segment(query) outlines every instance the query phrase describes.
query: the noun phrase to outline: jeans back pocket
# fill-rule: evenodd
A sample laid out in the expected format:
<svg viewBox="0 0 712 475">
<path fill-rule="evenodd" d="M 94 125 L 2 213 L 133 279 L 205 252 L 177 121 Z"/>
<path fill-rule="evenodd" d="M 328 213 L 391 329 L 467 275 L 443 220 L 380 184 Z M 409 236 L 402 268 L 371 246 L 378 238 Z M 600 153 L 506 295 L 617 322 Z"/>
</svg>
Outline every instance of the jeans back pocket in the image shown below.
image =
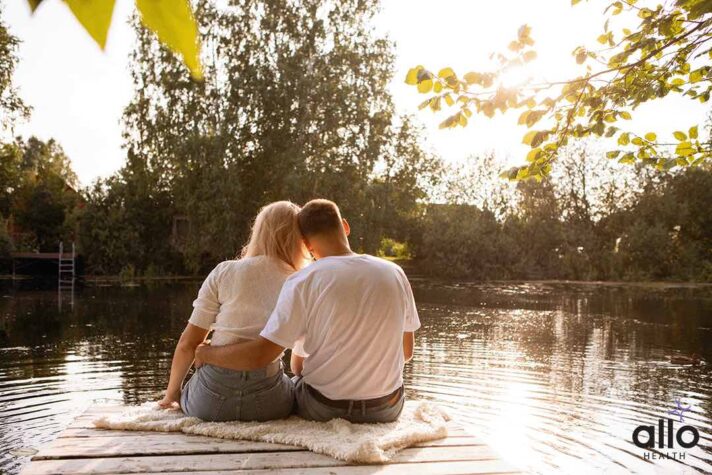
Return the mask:
<svg viewBox="0 0 712 475">
<path fill-rule="evenodd" d="M 207 421 L 219 421 L 221 413 L 226 397 L 215 390 L 211 389 L 209 383 L 199 370 L 188 383 L 187 387 L 188 393 L 186 398 L 184 412 L 189 415 Z"/>
</svg>

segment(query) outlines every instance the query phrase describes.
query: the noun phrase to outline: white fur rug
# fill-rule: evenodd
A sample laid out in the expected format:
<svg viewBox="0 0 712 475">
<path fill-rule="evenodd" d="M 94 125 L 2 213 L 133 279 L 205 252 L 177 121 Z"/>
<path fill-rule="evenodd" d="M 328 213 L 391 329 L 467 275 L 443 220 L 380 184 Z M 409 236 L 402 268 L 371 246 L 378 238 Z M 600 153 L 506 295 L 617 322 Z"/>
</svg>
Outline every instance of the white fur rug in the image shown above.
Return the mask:
<svg viewBox="0 0 712 475">
<path fill-rule="evenodd" d="M 250 440 L 299 446 L 314 452 L 352 463 L 384 463 L 389 461 L 397 451 L 415 444 L 447 437 L 446 422 L 450 419 L 446 412 L 431 403 L 420 401 L 407 401 L 398 421 L 391 423 L 365 424 L 353 424 L 342 419 L 320 422 L 308 421 L 295 416 L 285 419 L 266 422 L 204 422 L 197 418 L 185 416 L 180 410 L 164 410 L 159 408 L 155 402 L 137 406 L 127 406 L 126 411 L 98 416 L 92 423 L 98 428 L 121 430 L 179 432 L 228 439 Z"/>
</svg>

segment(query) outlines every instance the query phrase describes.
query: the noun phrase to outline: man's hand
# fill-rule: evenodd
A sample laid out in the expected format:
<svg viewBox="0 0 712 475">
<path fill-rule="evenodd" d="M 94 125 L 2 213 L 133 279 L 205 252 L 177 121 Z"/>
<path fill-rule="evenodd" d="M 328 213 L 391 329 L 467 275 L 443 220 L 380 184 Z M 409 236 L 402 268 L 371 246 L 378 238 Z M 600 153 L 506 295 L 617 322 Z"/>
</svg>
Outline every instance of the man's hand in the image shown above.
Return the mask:
<svg viewBox="0 0 712 475">
<path fill-rule="evenodd" d="M 205 343 L 202 343 L 196 347 L 195 354 L 194 364 L 196 368 L 200 368 L 202 366 L 206 363 L 205 358 L 211 346 Z"/>
<path fill-rule="evenodd" d="M 260 336 L 258 339 L 246 342 L 220 346 L 212 346 L 204 344 L 199 345 L 195 351 L 195 366 L 200 367 L 206 364 L 238 371 L 248 371 L 264 367 L 280 356 L 284 348 Z"/>
</svg>

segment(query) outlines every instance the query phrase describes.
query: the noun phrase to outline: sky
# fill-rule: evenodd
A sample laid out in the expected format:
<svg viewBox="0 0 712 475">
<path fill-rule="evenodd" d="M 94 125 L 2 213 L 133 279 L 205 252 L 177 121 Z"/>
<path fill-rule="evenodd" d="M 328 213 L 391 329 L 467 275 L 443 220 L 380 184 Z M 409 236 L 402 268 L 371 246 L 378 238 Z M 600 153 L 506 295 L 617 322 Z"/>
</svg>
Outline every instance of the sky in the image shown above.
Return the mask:
<svg viewBox="0 0 712 475">
<path fill-rule="evenodd" d="M 457 162 L 468 156 L 494 150 L 506 166 L 522 162 L 528 148 L 520 143 L 526 129 L 515 124 L 520 111 L 497 115 L 495 119 L 473 116 L 467 128 L 440 130 L 437 126 L 447 114 L 436 115 L 429 111 L 418 111 L 417 106 L 425 98 L 403 82 L 408 69 L 419 64 L 435 71 L 449 65 L 459 73 L 488 69 L 490 52 L 504 51 L 522 24 L 531 25 L 538 57 L 527 70 L 507 79 L 515 83 L 523 75 L 541 79 L 560 80 L 570 77 L 579 70 L 570 53 L 578 45 L 595 46 L 597 37 L 603 30 L 605 1 L 593 0 L 571 7 L 570 0 L 442 0 L 383 0 L 383 7 L 374 20 L 375 33 L 388 35 L 396 44 L 395 76 L 389 87 L 398 112 L 414 115 L 424 128 L 424 144 L 448 162 Z M 99 177 L 107 177 L 124 163 L 120 121 L 123 110 L 131 98 L 133 89 L 127 62 L 135 38 L 126 21 L 134 8 L 132 0 L 117 0 L 106 49 L 102 52 L 78 24 L 61 0 L 46 0 L 33 16 L 24 0 L 0 0 L 4 5 L 4 20 L 12 33 L 20 39 L 19 60 L 14 79 L 21 96 L 33 109 L 31 118 L 16 127 L 15 133 L 25 136 L 35 135 L 42 139 L 56 138 L 70 158 L 82 184 L 87 185 Z M 626 124 L 635 132 L 657 131 L 662 139 L 676 130 L 703 123 L 710 107 L 677 97 L 669 97 L 640 107 L 633 114 L 634 120 Z M 619 21 L 635 27 L 635 20 L 620 17 Z"/>
</svg>

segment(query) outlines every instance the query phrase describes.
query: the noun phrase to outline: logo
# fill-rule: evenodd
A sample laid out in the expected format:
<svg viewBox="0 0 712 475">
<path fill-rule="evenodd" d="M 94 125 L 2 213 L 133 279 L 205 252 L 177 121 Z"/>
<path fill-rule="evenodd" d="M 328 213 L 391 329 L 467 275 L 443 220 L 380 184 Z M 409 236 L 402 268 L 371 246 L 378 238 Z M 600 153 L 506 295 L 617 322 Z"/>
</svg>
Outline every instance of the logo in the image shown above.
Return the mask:
<svg viewBox="0 0 712 475">
<path fill-rule="evenodd" d="M 683 404 L 678 397 L 675 401 L 675 408 L 667 412 L 668 415 L 674 416 L 675 420 L 669 417 L 659 419 L 657 425 L 641 425 L 635 428 L 632 434 L 633 443 L 639 448 L 646 449 L 643 455 L 646 460 L 655 459 L 672 459 L 681 460 L 685 459 L 685 452 L 677 448 L 688 449 L 695 447 L 699 443 L 700 435 L 698 430 L 690 425 L 675 426 L 685 423 L 685 413 L 691 410 L 691 406 Z"/>
</svg>

